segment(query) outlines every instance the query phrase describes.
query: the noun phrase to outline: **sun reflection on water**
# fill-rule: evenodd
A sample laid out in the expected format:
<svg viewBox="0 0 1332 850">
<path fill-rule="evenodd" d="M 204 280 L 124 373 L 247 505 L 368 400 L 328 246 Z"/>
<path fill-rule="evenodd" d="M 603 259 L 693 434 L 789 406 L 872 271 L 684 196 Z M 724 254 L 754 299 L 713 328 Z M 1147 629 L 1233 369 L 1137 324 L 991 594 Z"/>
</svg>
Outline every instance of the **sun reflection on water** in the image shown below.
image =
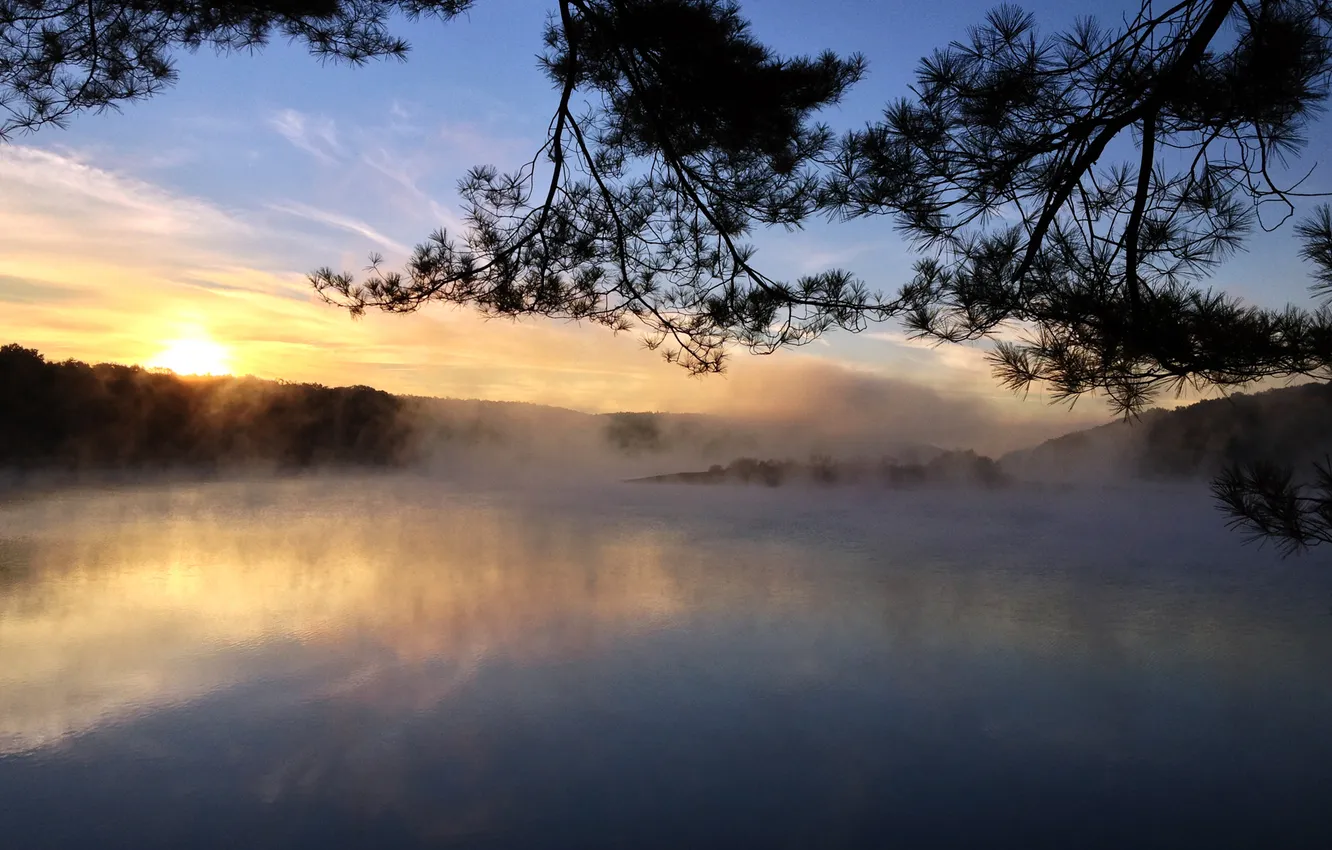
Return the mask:
<svg viewBox="0 0 1332 850">
<path fill-rule="evenodd" d="M 1156 664 L 1167 655 L 1218 664 L 1232 677 L 1308 658 L 1310 641 L 1249 614 L 1235 600 L 1161 596 L 1158 590 L 1121 587 L 1091 591 L 1066 574 L 979 569 L 941 562 L 902 566 L 888 554 L 871 559 L 779 539 L 715 536 L 702 545 L 691 526 L 570 514 L 437 492 L 404 495 L 383 481 L 200 486 L 39 500 L 0 511 L 0 645 L 0 752 L 31 749 L 104 724 L 179 704 L 267 675 L 287 675 L 321 659 L 340 659 L 345 669 L 320 687 L 326 695 L 368 689 L 387 667 L 435 665 L 431 673 L 373 696 L 405 707 L 437 701 L 478 669 L 498 661 L 538 664 L 585 656 L 642 634 L 687 632 L 699 622 L 732 620 L 767 635 L 785 656 L 778 674 L 797 684 L 826 676 L 828 649 L 781 642 L 794 625 L 833 644 L 841 654 L 876 653 L 900 659 L 905 671 L 893 687 L 923 692 L 949 686 L 922 661 L 941 653 L 995 654 L 1018 648 L 1027 656 L 1080 658 L 1103 665 Z"/>
</svg>

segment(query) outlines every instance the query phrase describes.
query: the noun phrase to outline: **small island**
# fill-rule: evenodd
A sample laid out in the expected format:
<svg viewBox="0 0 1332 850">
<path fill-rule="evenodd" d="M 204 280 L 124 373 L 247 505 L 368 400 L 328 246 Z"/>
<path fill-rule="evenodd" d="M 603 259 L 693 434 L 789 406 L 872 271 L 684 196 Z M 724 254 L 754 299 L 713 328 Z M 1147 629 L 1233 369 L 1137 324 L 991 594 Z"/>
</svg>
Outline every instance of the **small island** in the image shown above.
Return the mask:
<svg viewBox="0 0 1332 850">
<path fill-rule="evenodd" d="M 739 484 L 758 484 L 773 487 L 796 483 L 810 483 L 822 485 L 875 485 L 897 488 L 939 484 L 980 486 L 991 488 L 1009 485 L 1013 480 L 996 461 L 970 450 L 943 452 L 925 462 L 899 462 L 896 458 L 885 457 L 875 461 L 838 461 L 826 456 L 812 458 L 806 462 L 741 458 L 725 466 L 717 464 L 704 471 L 681 472 L 630 479 L 630 483 Z"/>
</svg>

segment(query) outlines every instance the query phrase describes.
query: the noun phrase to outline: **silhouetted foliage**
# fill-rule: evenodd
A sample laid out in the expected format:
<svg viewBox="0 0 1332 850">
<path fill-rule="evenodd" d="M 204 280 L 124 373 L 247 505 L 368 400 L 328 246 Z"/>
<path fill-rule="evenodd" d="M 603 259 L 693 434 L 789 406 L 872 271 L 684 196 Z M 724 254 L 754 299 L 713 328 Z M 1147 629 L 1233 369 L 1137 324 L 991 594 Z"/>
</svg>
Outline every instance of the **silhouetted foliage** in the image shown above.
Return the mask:
<svg viewBox="0 0 1332 850">
<path fill-rule="evenodd" d="M 748 433 L 744 425 L 697 414 L 669 414 L 649 412 L 618 412 L 600 415 L 604 422 L 602 434 L 606 443 L 617 452 L 631 456 L 659 454 L 681 450 L 690 450 L 709 455 L 744 449 L 745 444 L 752 442 L 753 435 Z"/>
<path fill-rule="evenodd" d="M 1230 467 L 1212 482 L 1212 491 L 1229 515 L 1231 526 L 1245 533 L 1251 541 L 1264 542 L 1271 539 L 1284 554 L 1292 554 L 1322 543 L 1332 543 L 1332 466 L 1325 460 L 1314 465 L 1315 480 L 1307 483 L 1295 482 L 1291 467 L 1262 462 L 1243 467 Z"/>
<path fill-rule="evenodd" d="M 1281 162 L 1302 150 L 1307 123 L 1325 102 L 1332 63 L 1332 6 L 1318 0 L 1187 0 L 1170 4 L 1144 3 L 1135 17 L 1116 30 L 1084 18 L 1067 32 L 1043 36 L 1030 15 L 1002 6 L 967 38 L 925 58 L 918 71 L 914 97 L 888 106 L 882 121 L 845 138 L 828 199 L 846 216 L 888 214 L 928 254 L 901 295 L 908 327 L 918 335 L 946 341 L 977 339 L 1022 326 L 1018 338 L 999 340 L 992 358 L 1000 380 L 1019 391 L 1041 381 L 1066 400 L 1099 390 L 1124 414 L 1142 411 L 1163 390 L 1205 385 L 1236 386 L 1271 376 L 1327 375 L 1332 349 L 1332 318 L 1327 311 L 1261 310 L 1197 284 L 1240 245 L 1253 226 L 1274 229 L 1291 216 L 1302 175 L 1284 179 Z M 1325 293 L 1332 225 L 1323 210 L 1297 229 Z M 1137 148 L 1135 162 L 1115 162 L 1111 152 L 1130 142 Z"/>
<path fill-rule="evenodd" d="M 657 451 L 663 447 L 663 437 L 657 415 L 649 413 L 616 413 L 609 415 L 605 430 L 606 439 L 613 445 L 621 450 L 632 454 Z"/>
<path fill-rule="evenodd" d="M 1155 454 L 1175 457 L 1183 465 L 1207 451 L 1218 453 L 1222 467 L 1211 488 L 1232 526 L 1253 541 L 1271 540 L 1284 554 L 1294 554 L 1332 540 L 1332 476 L 1327 455 L 1332 451 L 1332 385 L 1313 384 L 1233 399 L 1233 404 L 1207 402 L 1211 418 L 1206 418 L 1201 404 L 1180 412 L 1193 416 L 1159 417 L 1151 445 L 1173 448 Z"/>
<path fill-rule="evenodd" d="M 1040 446 L 1006 455 L 1002 460 L 1006 468 L 1038 477 L 1062 473 L 1072 478 L 1109 473 L 1152 479 L 1213 478 L 1212 488 L 1232 527 L 1244 531 L 1251 540 L 1271 540 L 1288 555 L 1327 541 L 1323 530 L 1326 517 L 1327 458 L 1332 452 L 1332 385 L 1316 382 L 1251 394 L 1239 393 L 1170 410 L 1151 409 L 1133 422 L 1118 422 L 1049 440 Z"/>
<path fill-rule="evenodd" d="M 545 66 L 561 95 L 546 143 L 532 162 L 510 176 L 481 166 L 462 185 L 470 231 L 423 244 L 403 274 L 375 269 L 365 281 L 324 269 L 312 276 L 320 293 L 354 310 L 410 311 L 432 300 L 478 305 L 487 312 L 587 318 L 622 329 L 637 321 L 673 360 L 699 371 L 719 369 L 725 347 L 734 342 L 764 351 L 808 341 L 826 329 L 901 315 L 917 334 L 955 342 L 1028 329 L 997 344 L 994 361 L 1001 379 L 1018 390 L 1042 381 L 1066 398 L 1103 390 L 1121 412 L 1139 412 L 1161 391 L 1187 384 L 1232 386 L 1275 375 L 1325 375 L 1332 350 L 1332 320 L 1325 311 L 1262 311 L 1196 285 L 1256 224 L 1275 226 L 1290 216 L 1298 180 L 1282 185 L 1279 159 L 1299 153 L 1308 119 L 1326 100 L 1332 11 L 1324 0 L 1183 0 L 1160 10 L 1150 1 L 1117 29 L 1084 19 L 1068 32 L 1042 36 L 1031 16 L 1004 5 L 960 41 L 923 59 L 912 97 L 889 106 L 882 120 L 833 144 L 827 129 L 807 122 L 814 110 L 835 102 L 864 71 L 860 57 L 782 60 L 754 40 L 734 3 L 705 0 L 561 0 L 548 32 Z M 849 272 L 833 271 L 784 285 L 758 271 L 741 239 L 756 225 L 796 225 L 820 210 L 847 217 L 886 214 L 927 253 L 914 278 L 890 301 L 870 294 Z M 1332 276 L 1332 215 L 1319 213 L 1298 228 L 1324 288 Z M 1125 142 L 1138 148 L 1134 163 L 1108 162 Z"/>
<path fill-rule="evenodd" d="M 226 0 L 205 4 L 165 0 L 0 0 L 0 140 L 17 130 L 32 130 L 46 124 L 60 124 L 79 111 L 97 111 L 154 95 L 175 81 L 174 51 L 207 47 L 223 52 L 258 50 L 274 37 L 305 43 L 315 57 L 359 64 L 375 57 L 404 57 L 410 46 L 387 29 L 390 16 L 453 18 L 470 7 L 473 0 Z"/>
<path fill-rule="evenodd" d="M 0 466 L 22 469 L 143 469 L 177 467 L 203 468 L 253 464 L 299 469 L 320 464 L 396 465 L 414 459 L 413 423 L 405 400 L 367 387 L 330 388 L 311 384 L 288 384 L 249 378 L 186 378 L 131 366 L 46 361 L 38 352 L 12 343 L 0 349 Z"/>
<path fill-rule="evenodd" d="M 750 37 L 735 5 L 711 0 L 561 0 L 547 35 L 546 68 L 561 94 L 547 141 L 534 161 L 511 175 L 480 167 L 462 184 L 469 233 L 433 236 L 400 274 L 374 267 L 366 281 L 320 269 L 311 280 L 324 297 L 353 310 L 411 311 L 433 300 L 476 305 L 489 314 L 582 317 L 622 330 L 637 322 L 668 358 L 698 372 L 719 370 L 732 343 L 763 352 L 809 341 L 833 326 L 858 330 L 868 321 L 900 316 L 915 335 L 951 342 L 992 338 L 996 376 L 1017 392 L 1043 383 L 1061 400 L 1101 391 L 1126 416 L 1141 412 L 1163 391 L 1206 386 L 1236 387 L 1269 377 L 1332 376 L 1332 311 L 1260 308 L 1200 284 L 1256 227 L 1270 231 L 1291 218 L 1306 172 L 1286 170 L 1302 150 L 1309 121 L 1325 104 L 1332 67 L 1332 5 L 1324 0 L 1147 0 L 1119 26 L 1084 18 L 1066 32 L 1042 34 L 1030 14 L 1002 5 L 959 41 L 922 59 L 911 96 L 888 106 L 881 120 L 833 144 L 827 129 L 805 123 L 814 110 L 836 101 L 864 72 L 861 59 L 778 60 Z M 872 293 L 851 273 L 835 269 L 787 284 L 760 272 L 743 240 L 756 225 L 796 226 L 819 210 L 840 217 L 887 215 L 923 253 L 912 279 L 891 299 Z M 1296 227 L 1322 296 L 1332 287 L 1332 213 L 1324 207 Z M 583 113 L 570 106 L 576 94 L 591 101 Z"/>
<path fill-rule="evenodd" d="M 751 438 L 728 423 L 699 416 L 640 413 L 597 415 L 537 404 L 395 395 L 366 387 L 335 388 L 245 377 L 188 377 L 132 366 L 48 361 L 37 351 L 12 343 L 0 350 L 0 470 L 147 470 L 169 468 L 208 469 L 244 466 L 285 469 L 348 465 L 391 466 L 421 465 L 440 472 L 466 474 L 541 467 L 566 471 L 599 469 L 598 464 L 671 451 L 708 455 L 745 445 Z"/>
<path fill-rule="evenodd" d="M 1251 394 L 1239 393 L 1169 410 L 1151 409 L 1133 422 L 1118 422 L 1049 440 L 1042 445 L 1005 456 L 1002 462 L 1016 469 L 1031 465 L 1031 473 L 1039 476 L 1064 467 L 1075 477 L 1086 476 L 1089 462 L 1107 458 L 1115 473 L 1150 478 L 1204 478 L 1218 475 L 1227 468 L 1260 464 L 1294 466 L 1310 465 L 1332 451 L 1332 384 L 1310 383 Z"/>
<path fill-rule="evenodd" d="M 649 344 L 694 372 L 718 370 L 726 347 L 734 342 L 761 351 L 807 342 L 832 325 L 859 327 L 872 303 L 864 287 L 843 271 L 831 271 L 786 283 L 757 270 L 745 239 L 756 225 L 794 226 L 815 212 L 820 186 L 817 164 L 835 141 L 828 128 L 810 122 L 813 112 L 836 102 L 865 70 L 861 57 L 781 58 L 753 38 L 736 4 L 724 0 L 560 0 L 547 31 L 543 66 L 559 94 L 546 141 L 531 162 L 508 174 L 490 166 L 475 167 L 461 185 L 467 232 L 438 232 L 418 248 L 403 272 L 384 270 L 376 261 L 366 279 L 321 268 L 311 279 L 322 296 L 359 314 L 366 309 L 409 312 L 431 301 L 468 304 L 494 315 L 539 315 L 590 320 L 618 330 L 637 325 L 646 330 Z"/>
<path fill-rule="evenodd" d="M 704 472 L 687 472 L 653 476 L 634 480 L 645 483 L 752 484 L 774 487 L 801 481 L 824 486 L 847 485 L 874 485 L 898 488 L 940 484 L 997 487 L 1008 485 L 1012 478 L 992 459 L 968 450 L 941 453 L 924 463 L 901 463 L 892 458 L 883 458 L 876 464 L 854 461 L 838 461 L 829 456 L 816 456 L 804 463 L 791 460 L 740 458 L 725 466 L 714 465 Z"/>
<path fill-rule="evenodd" d="M 860 330 L 869 321 L 901 316 L 913 334 L 949 342 L 992 338 L 997 377 L 1016 391 L 1041 383 L 1065 400 L 1100 391 L 1125 415 L 1142 411 L 1163 391 L 1206 386 L 1237 387 L 1270 376 L 1332 377 L 1332 310 L 1259 309 L 1200 284 L 1255 228 L 1274 229 L 1291 218 L 1306 172 L 1285 169 L 1302 151 L 1309 120 L 1325 104 L 1332 67 L 1332 4 L 1325 0 L 1144 0 L 1136 14 L 1111 27 L 1086 17 L 1065 32 L 1045 36 L 1030 15 L 1003 5 L 961 40 L 923 59 L 910 97 L 888 106 L 882 120 L 837 141 L 812 115 L 838 100 L 865 72 L 861 56 L 780 58 L 754 38 L 731 0 L 555 0 L 541 63 L 559 95 L 546 140 L 532 160 L 511 173 L 480 165 L 461 183 L 467 232 L 434 234 L 399 273 L 374 264 L 365 279 L 323 268 L 310 275 L 317 292 L 357 314 L 371 308 L 406 313 L 432 301 L 474 305 L 490 315 L 542 315 L 593 321 L 621 331 L 637 324 L 668 359 L 696 372 L 718 371 L 731 344 L 762 352 L 809 342 L 832 327 Z M 151 93 L 171 79 L 170 50 L 180 47 L 252 48 L 275 33 L 306 41 L 317 55 L 357 61 L 406 49 L 384 27 L 391 12 L 453 18 L 469 0 L 332 3 L 312 6 L 211 7 L 0 0 L 0 105 L 11 113 L 5 127 L 32 127 Z M 837 268 L 788 282 L 759 270 L 746 239 L 759 226 L 795 227 L 819 212 L 845 217 L 887 215 L 924 253 L 912 279 L 891 299 L 873 293 L 851 273 Z M 1324 206 L 1295 227 L 1321 296 L 1332 294 L 1332 212 Z M 1127 162 L 1112 161 L 1120 149 L 1135 151 Z"/>
<path fill-rule="evenodd" d="M 1139 462 L 1144 473 L 1162 475 L 1218 475 L 1223 469 L 1266 464 L 1284 466 L 1307 465 L 1317 461 L 1332 448 L 1332 385 L 1316 383 L 1252 394 L 1236 394 L 1226 398 L 1208 400 L 1152 417 L 1142 424 L 1143 451 Z"/>
</svg>

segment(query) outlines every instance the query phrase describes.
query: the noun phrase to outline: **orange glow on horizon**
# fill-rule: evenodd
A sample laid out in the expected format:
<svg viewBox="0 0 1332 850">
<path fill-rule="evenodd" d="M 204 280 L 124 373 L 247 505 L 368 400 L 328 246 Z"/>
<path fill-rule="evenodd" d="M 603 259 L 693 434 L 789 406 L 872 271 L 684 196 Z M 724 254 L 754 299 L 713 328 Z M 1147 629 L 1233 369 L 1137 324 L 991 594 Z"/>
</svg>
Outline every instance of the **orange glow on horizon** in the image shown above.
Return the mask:
<svg viewBox="0 0 1332 850">
<path fill-rule="evenodd" d="M 222 375 L 229 374 L 231 357 L 227 348 L 207 338 L 192 338 L 172 340 L 147 364 L 151 367 L 168 369 L 179 375 Z"/>
</svg>

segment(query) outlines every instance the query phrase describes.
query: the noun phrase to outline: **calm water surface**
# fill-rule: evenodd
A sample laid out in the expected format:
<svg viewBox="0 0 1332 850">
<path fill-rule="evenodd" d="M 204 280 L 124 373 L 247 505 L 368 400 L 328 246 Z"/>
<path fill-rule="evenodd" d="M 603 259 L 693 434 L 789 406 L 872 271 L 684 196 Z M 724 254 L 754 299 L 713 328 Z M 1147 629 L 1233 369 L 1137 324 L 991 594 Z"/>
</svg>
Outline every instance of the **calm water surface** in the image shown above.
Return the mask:
<svg viewBox="0 0 1332 850">
<path fill-rule="evenodd" d="M 0 848 L 774 847 L 1332 848 L 1332 563 L 1324 556 L 1286 561 L 1236 544 L 1199 490 L 976 494 L 857 494 L 623 485 L 524 492 L 460 489 L 415 478 L 335 479 L 102 489 L 7 498 L 0 506 Z"/>
</svg>

